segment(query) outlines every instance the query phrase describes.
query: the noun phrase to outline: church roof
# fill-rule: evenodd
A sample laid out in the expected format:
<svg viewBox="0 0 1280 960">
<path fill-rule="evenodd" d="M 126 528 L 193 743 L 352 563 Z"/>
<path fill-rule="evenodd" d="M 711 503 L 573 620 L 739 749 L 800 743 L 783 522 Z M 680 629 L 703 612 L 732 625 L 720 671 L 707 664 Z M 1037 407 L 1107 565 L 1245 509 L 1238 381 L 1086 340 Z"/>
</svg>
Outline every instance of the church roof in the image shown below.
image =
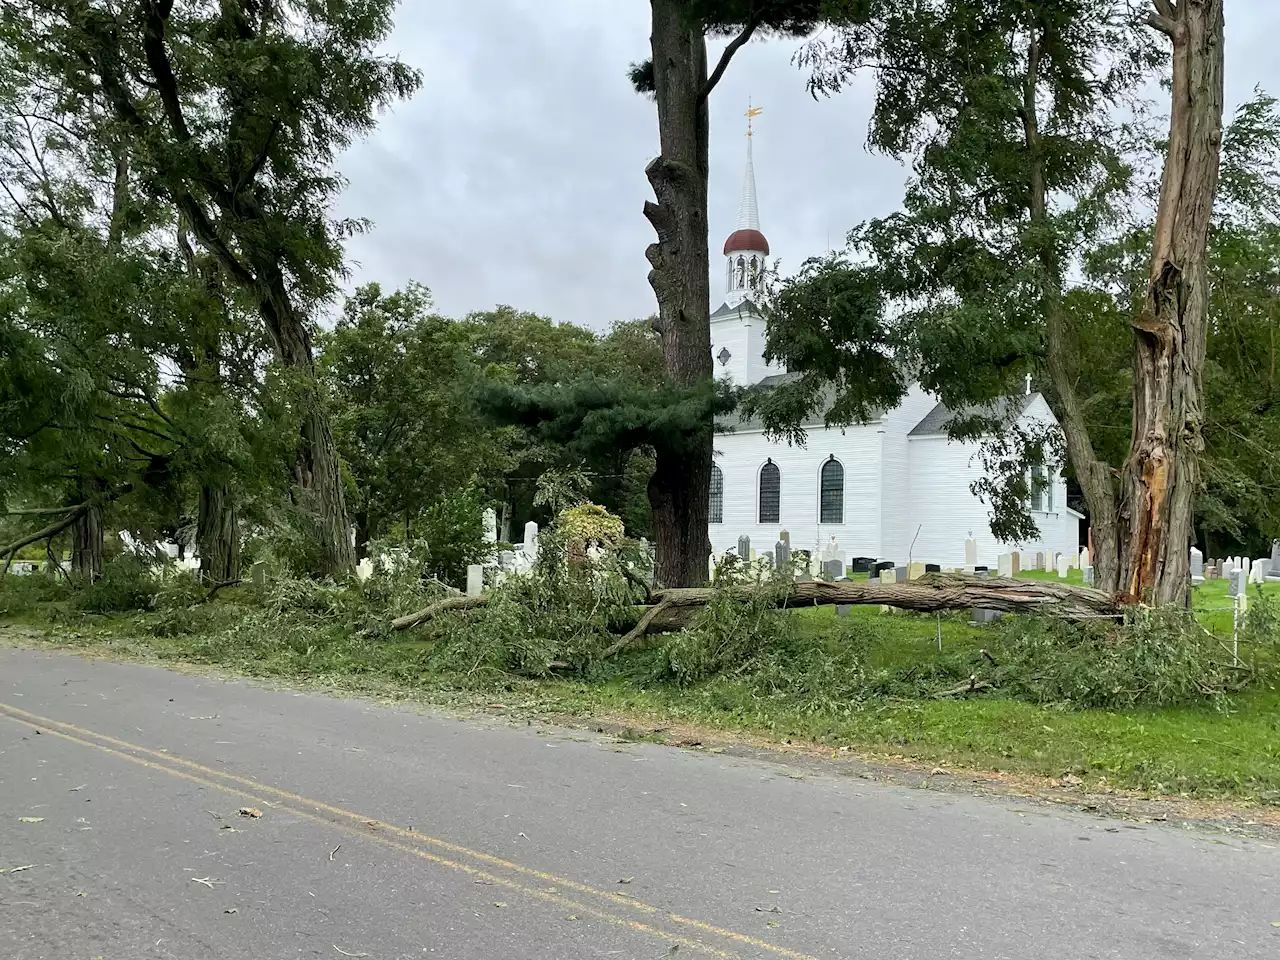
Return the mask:
<svg viewBox="0 0 1280 960">
<path fill-rule="evenodd" d="M 1008 396 L 997 398 L 991 406 L 980 411 L 975 408 L 962 412 L 967 415 L 979 412 L 1003 420 L 1013 420 L 1022 415 L 1039 394 L 1027 394 L 1018 396 Z M 907 435 L 911 437 L 945 435 L 947 423 L 957 414 L 940 401 L 929 412 Z"/>
<path fill-rule="evenodd" d="M 723 253 L 727 255 L 740 251 L 749 252 L 760 252 L 767 256 L 770 251 L 768 242 L 764 235 L 757 229 L 738 229 L 728 237 L 725 243 Z"/>
<path fill-rule="evenodd" d="M 716 427 L 723 430 L 764 430 L 764 424 L 759 416 L 744 417 L 736 412 L 716 418 Z M 835 403 L 835 390 L 833 385 L 828 384 L 823 390 L 823 394 L 817 411 L 803 426 L 808 429 L 825 427 L 825 415 Z M 798 380 L 802 375 L 796 372 L 786 372 L 765 377 L 752 386 L 756 388 L 772 389 L 778 386 Z M 886 411 L 880 408 L 874 408 L 870 412 L 867 422 L 874 422 L 880 419 Z"/>
</svg>

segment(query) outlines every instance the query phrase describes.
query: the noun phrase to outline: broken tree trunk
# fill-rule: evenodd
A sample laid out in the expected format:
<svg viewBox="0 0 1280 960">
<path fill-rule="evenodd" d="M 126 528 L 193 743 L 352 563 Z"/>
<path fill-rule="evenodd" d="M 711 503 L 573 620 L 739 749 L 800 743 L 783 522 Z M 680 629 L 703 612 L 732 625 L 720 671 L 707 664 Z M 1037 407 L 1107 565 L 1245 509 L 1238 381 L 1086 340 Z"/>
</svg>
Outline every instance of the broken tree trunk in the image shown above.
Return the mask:
<svg viewBox="0 0 1280 960">
<path fill-rule="evenodd" d="M 980 608 L 1013 613 L 1036 613 L 1076 620 L 1121 616 L 1121 608 L 1110 594 L 1098 590 L 1048 581 L 993 579 L 956 574 L 929 574 L 918 580 L 892 584 L 863 581 L 819 581 L 797 582 L 788 590 L 775 593 L 775 602 L 778 607 L 881 604 L 917 612 L 936 612 Z M 638 625 L 627 636 L 633 640 L 641 635 L 680 629 L 715 595 L 712 588 L 672 588 L 654 591 Z M 488 596 L 450 598 L 393 621 L 392 629 L 401 630 L 419 625 L 446 611 L 474 609 L 487 603 Z M 754 597 L 761 588 L 748 584 L 727 589 L 731 595 L 746 600 Z"/>
</svg>

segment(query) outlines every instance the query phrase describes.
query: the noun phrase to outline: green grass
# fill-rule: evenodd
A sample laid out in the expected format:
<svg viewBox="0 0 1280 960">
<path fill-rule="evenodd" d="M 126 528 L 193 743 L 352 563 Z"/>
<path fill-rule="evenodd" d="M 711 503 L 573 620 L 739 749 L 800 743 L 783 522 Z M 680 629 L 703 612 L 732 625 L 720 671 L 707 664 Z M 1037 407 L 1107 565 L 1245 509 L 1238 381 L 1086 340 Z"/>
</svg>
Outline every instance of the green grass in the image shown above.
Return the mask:
<svg viewBox="0 0 1280 960">
<path fill-rule="evenodd" d="M 1212 704 L 1118 710 L 1042 706 L 996 695 L 971 699 L 936 698 L 926 695 L 842 699 L 824 687 L 804 696 L 768 694 L 757 677 L 734 670 L 685 686 L 657 678 L 655 652 L 642 650 L 578 679 L 523 679 L 509 676 L 495 682 L 439 670 L 433 640 L 419 636 L 363 637 L 337 624 L 320 622 L 283 632 L 244 629 L 245 615 L 256 609 L 251 590 L 227 590 L 211 603 L 182 612 L 99 615 L 79 613 L 65 597 L 7 607 L 0 593 L 0 621 L 42 624 L 50 641 L 124 657 L 211 665 L 241 674 L 300 684 L 435 701 L 487 702 L 495 699 L 528 713 L 584 718 L 612 715 L 640 731 L 675 723 L 936 763 L 1051 777 L 1073 774 L 1086 780 L 1158 794 L 1280 801 L 1280 694 L 1264 682 Z M 838 618 L 831 606 L 789 611 L 792 636 L 835 655 L 851 642 L 864 638 L 866 670 L 954 671 L 958 662 L 982 665 L 980 650 L 997 638 L 991 629 L 970 627 L 962 615 L 930 617 L 855 607 L 849 617 Z M 1192 602 L 1202 624 L 1229 637 L 1231 617 L 1224 581 L 1198 586 Z"/>
</svg>

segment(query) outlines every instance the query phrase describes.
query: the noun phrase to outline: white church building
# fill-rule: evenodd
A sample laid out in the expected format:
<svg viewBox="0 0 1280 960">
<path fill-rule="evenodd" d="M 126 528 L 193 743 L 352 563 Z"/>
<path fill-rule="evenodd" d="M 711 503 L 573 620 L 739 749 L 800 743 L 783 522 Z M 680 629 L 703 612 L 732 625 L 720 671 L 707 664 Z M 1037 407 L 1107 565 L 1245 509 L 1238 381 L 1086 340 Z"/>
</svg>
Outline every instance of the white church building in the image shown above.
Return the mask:
<svg viewBox="0 0 1280 960">
<path fill-rule="evenodd" d="M 952 442 L 944 432 L 951 411 L 914 384 L 900 404 L 865 423 L 829 429 L 819 420 L 806 426 L 807 441 L 803 447 L 768 439 L 760 423 L 729 418 L 717 432 L 711 485 L 710 532 L 714 554 L 723 555 L 745 534 L 758 551 L 771 550 L 783 529 L 789 532 L 792 549 L 820 551 L 834 536 L 844 557 L 866 557 L 905 563 L 911 559 L 948 567 L 964 566 L 966 538 L 977 541 L 977 564 L 996 568 L 999 554 L 1011 550 L 1077 555 L 1081 514 L 1067 507 L 1065 481 L 1057 474 L 1029 505 L 1041 538 L 1027 543 L 1003 544 L 991 533 L 989 508 L 970 489 L 984 473 L 977 443 Z M 765 361 L 766 321 L 755 305 L 771 248 L 760 227 L 749 131 L 747 161 L 737 227 L 724 243 L 726 299 L 711 315 L 712 350 L 717 375 L 741 386 L 777 383 L 788 375 L 783 367 Z M 1006 409 L 1013 421 L 1058 423 L 1041 394 L 1029 394 L 1006 399 Z"/>
</svg>

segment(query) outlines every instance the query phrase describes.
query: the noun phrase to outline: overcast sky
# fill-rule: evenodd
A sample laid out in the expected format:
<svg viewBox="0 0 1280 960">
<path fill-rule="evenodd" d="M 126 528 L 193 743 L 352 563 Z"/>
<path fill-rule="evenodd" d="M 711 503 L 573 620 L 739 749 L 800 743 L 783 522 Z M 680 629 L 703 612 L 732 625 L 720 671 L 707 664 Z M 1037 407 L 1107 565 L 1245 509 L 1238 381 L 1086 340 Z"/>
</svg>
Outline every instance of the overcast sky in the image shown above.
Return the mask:
<svg viewBox="0 0 1280 960">
<path fill-rule="evenodd" d="M 651 195 L 642 169 L 657 151 L 656 108 L 629 88 L 626 67 L 648 53 L 648 3 L 633 0 L 402 0 L 389 49 L 424 72 L 421 89 L 383 118 L 375 134 L 345 155 L 341 166 L 349 181 L 339 213 L 372 219 L 373 230 L 349 244 L 353 283 L 376 281 L 391 289 L 413 279 L 429 286 L 441 312 L 457 316 L 503 303 L 594 328 L 655 312 L 643 250 L 654 236 L 640 209 Z M 872 98 L 866 81 L 832 100 L 813 101 L 804 90 L 804 75 L 790 63 L 796 41 L 753 42 L 740 51 L 712 97 L 710 210 L 713 298 L 720 296 L 720 246 L 735 224 L 745 152 L 745 112 L 749 97 L 765 111 L 757 121 L 754 150 L 762 228 L 785 275 L 807 258 L 842 245 L 845 232 L 862 220 L 899 207 L 905 171 L 898 164 L 863 148 Z M 1227 0 L 1227 110 L 1260 86 L 1280 96 L 1280 0 Z"/>
</svg>

